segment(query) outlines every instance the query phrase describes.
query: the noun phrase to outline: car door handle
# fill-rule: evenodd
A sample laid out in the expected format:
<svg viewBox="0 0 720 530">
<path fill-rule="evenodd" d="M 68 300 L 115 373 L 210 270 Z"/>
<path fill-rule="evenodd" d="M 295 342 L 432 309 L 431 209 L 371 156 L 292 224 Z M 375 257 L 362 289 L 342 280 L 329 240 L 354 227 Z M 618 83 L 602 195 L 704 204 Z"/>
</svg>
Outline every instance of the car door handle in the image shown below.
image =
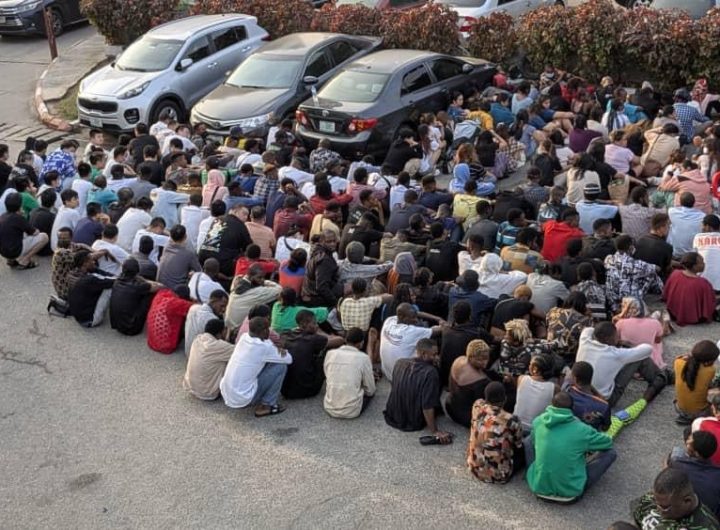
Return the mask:
<svg viewBox="0 0 720 530">
<path fill-rule="evenodd" d="M 212 62 L 214 63 L 209 63 L 207 67 L 210 69 L 217 67 L 218 63 L 216 62 Z"/>
<path fill-rule="evenodd" d="M 244 52 L 246 51 L 249 51 L 251 48 L 251 46 L 249 45 L 244 47 L 240 50 Z"/>
</svg>

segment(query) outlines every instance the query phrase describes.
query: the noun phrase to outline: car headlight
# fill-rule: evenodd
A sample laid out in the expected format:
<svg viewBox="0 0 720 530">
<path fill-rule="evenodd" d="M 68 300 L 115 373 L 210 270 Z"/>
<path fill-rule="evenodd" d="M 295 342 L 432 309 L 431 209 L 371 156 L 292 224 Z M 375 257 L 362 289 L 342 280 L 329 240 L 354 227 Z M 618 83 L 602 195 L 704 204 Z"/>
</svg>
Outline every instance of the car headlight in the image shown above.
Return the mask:
<svg viewBox="0 0 720 530">
<path fill-rule="evenodd" d="M 43 0 L 30 0 L 21 4 L 16 7 L 16 11 L 19 13 L 25 13 L 23 12 L 33 11 L 43 4 Z"/>
<path fill-rule="evenodd" d="M 222 125 L 233 126 L 239 126 L 243 128 L 252 128 L 261 126 L 266 124 L 272 118 L 272 113 L 269 113 L 261 115 L 237 120 L 230 121 Z"/>
<path fill-rule="evenodd" d="M 149 85 L 151 81 L 147 81 L 141 85 L 128 90 L 117 98 L 121 99 L 129 99 L 137 96 L 141 94 Z"/>
</svg>

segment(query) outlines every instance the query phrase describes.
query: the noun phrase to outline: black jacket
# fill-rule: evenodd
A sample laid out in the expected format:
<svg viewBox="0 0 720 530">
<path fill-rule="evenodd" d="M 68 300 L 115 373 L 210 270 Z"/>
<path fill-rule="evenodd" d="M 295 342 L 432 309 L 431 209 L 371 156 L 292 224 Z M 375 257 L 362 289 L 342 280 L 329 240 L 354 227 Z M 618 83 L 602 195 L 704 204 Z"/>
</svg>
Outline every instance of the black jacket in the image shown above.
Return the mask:
<svg viewBox="0 0 720 530">
<path fill-rule="evenodd" d="M 339 282 L 338 266 L 330 250 L 322 245 L 316 245 L 313 249 L 309 260 L 306 267 L 306 275 L 302 287 L 302 300 L 312 306 L 318 307 L 320 306 L 331 307 L 335 306 L 341 294 L 342 286 Z"/>
</svg>

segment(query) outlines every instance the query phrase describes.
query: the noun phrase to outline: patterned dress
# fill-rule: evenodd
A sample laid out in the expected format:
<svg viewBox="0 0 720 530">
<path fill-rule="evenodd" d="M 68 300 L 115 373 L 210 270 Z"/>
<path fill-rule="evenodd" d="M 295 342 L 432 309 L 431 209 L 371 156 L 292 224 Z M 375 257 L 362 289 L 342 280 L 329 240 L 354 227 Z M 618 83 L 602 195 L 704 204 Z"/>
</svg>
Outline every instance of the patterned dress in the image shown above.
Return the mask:
<svg viewBox="0 0 720 530">
<path fill-rule="evenodd" d="M 648 292 L 662 292 L 663 284 L 656 271 L 656 266 L 652 264 L 636 259 L 625 253 L 616 252 L 616 253 L 606 257 L 604 263 L 607 270 L 606 285 L 606 294 L 608 303 L 612 312 L 616 313 L 619 309 L 622 298 L 632 296 L 643 300 Z"/>
<path fill-rule="evenodd" d="M 513 472 L 513 457 L 515 450 L 519 450 L 523 447 L 522 436 L 522 427 L 517 417 L 499 407 L 494 406 L 482 400 L 477 400 L 473 406 L 469 441 L 467 451 L 467 464 L 471 472 L 481 481 L 491 483 L 505 483 L 509 481 Z"/>
</svg>

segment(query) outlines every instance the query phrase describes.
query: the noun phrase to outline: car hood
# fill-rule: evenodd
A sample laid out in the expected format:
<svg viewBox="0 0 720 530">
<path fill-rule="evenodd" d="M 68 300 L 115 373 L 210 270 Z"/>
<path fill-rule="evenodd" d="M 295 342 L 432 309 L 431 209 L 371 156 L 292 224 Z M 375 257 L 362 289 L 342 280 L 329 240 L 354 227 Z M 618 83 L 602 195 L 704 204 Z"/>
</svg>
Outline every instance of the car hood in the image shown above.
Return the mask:
<svg viewBox="0 0 720 530">
<path fill-rule="evenodd" d="M 105 96 L 119 96 L 128 90 L 157 78 L 158 72 L 147 72 L 127 71 L 116 69 L 111 65 L 107 65 L 83 79 L 81 83 L 81 93 Z"/>
<path fill-rule="evenodd" d="M 194 110 L 203 116 L 211 119 L 224 121 L 251 117 L 269 113 L 274 110 L 290 96 L 290 89 L 283 88 L 279 89 L 251 88 L 240 87 L 224 84 L 214 90 L 207 96 L 197 103 Z"/>
<path fill-rule="evenodd" d="M 16 7 L 23 3 L 24 3 L 25 0 L 0 0 L 0 8 L 7 8 Z"/>
</svg>

